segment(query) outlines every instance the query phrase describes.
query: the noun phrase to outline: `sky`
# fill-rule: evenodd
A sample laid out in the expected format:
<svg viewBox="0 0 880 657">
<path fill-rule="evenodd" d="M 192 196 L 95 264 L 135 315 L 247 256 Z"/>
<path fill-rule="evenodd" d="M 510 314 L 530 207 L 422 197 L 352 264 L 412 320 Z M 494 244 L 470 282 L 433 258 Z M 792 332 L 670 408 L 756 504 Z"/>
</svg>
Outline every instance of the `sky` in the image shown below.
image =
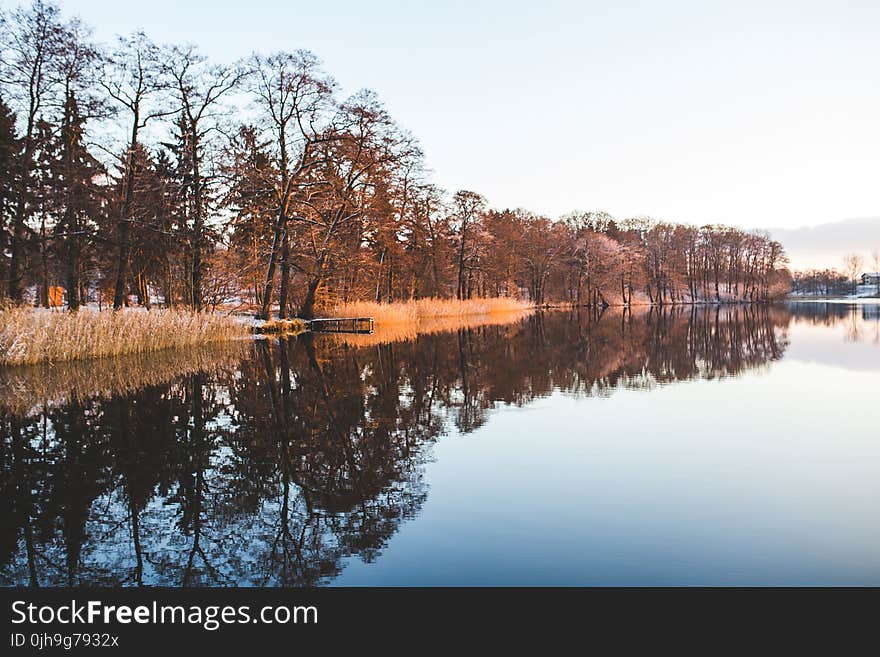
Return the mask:
<svg viewBox="0 0 880 657">
<path fill-rule="evenodd" d="M 366 87 L 377 91 L 397 121 L 419 138 L 436 181 L 448 190 L 471 189 L 484 194 L 494 207 L 522 207 L 554 217 L 578 208 L 699 223 L 720 222 L 759 228 L 809 226 L 842 219 L 880 216 L 880 38 L 880 1 L 723 2 L 692 1 L 641 2 L 395 1 L 161 0 L 134 3 L 117 0 L 61 0 L 62 9 L 92 25 L 100 41 L 141 28 L 159 43 L 195 43 L 215 61 L 229 62 L 251 53 L 306 48 L 316 53 L 347 93 Z"/>
</svg>

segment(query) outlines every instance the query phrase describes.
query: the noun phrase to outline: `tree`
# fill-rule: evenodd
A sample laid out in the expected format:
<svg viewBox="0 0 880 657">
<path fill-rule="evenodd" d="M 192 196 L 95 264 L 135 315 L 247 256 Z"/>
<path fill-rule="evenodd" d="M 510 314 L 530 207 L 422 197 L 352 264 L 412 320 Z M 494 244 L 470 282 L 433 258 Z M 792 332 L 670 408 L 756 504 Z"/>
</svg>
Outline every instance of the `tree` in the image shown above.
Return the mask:
<svg viewBox="0 0 880 657">
<path fill-rule="evenodd" d="M 272 244 L 267 265 L 260 317 L 268 318 L 276 269 L 280 259 L 281 275 L 279 295 L 279 317 L 287 317 L 290 253 L 288 222 L 292 211 L 291 200 L 297 194 L 308 194 L 308 188 L 320 184 L 314 180 L 304 181 L 305 177 L 320 160 L 315 147 L 334 138 L 327 130 L 327 126 L 335 111 L 335 104 L 332 96 L 335 82 L 321 70 L 319 61 L 312 53 L 302 50 L 293 53 L 279 53 L 266 57 L 255 55 L 248 61 L 248 67 L 252 72 L 248 79 L 248 89 L 260 116 L 262 129 L 271 135 L 271 150 L 274 162 L 272 171 L 278 173 L 271 182 L 276 196 L 276 216 L 273 228 Z"/>
<path fill-rule="evenodd" d="M 486 199 L 481 195 L 475 192 L 466 190 L 460 190 L 453 196 L 453 217 L 455 221 L 455 227 L 457 246 L 457 260 L 456 299 L 462 299 L 469 298 L 466 277 L 466 270 L 468 263 L 472 258 L 472 236 L 486 206 Z"/>
<path fill-rule="evenodd" d="M 422 183 L 414 186 L 411 191 L 408 218 L 408 257 L 417 259 L 419 264 L 413 263 L 413 273 L 416 277 L 417 284 L 413 291 L 414 296 L 446 296 L 449 290 L 448 273 L 451 256 L 451 237 L 443 191 L 432 183 Z"/>
<path fill-rule="evenodd" d="M 278 174 L 274 167 L 274 161 L 266 139 L 260 137 L 258 130 L 253 125 L 242 125 L 233 136 L 225 152 L 223 174 L 227 182 L 222 203 L 232 213 L 229 255 L 236 263 L 240 283 L 245 285 L 252 300 L 257 306 L 262 306 L 263 289 L 260 283 L 260 271 L 268 257 L 272 244 L 273 219 L 277 214 L 277 205 L 273 183 Z"/>
<path fill-rule="evenodd" d="M 117 257 L 113 304 L 114 309 L 119 309 L 126 302 L 128 279 L 128 265 L 134 192 L 138 174 L 135 157 L 141 142 L 141 132 L 152 120 L 169 115 L 170 111 L 153 102 L 161 91 L 168 87 L 160 65 L 158 48 L 142 33 L 136 33 L 126 38 L 120 37 L 115 51 L 108 59 L 100 82 L 107 94 L 116 104 L 128 122 L 129 136 L 119 167 L 122 181 L 118 205 L 117 234 Z"/>
<path fill-rule="evenodd" d="M 860 254 L 855 253 L 851 253 L 844 256 L 843 260 L 844 270 L 852 284 L 852 290 L 854 294 L 857 287 L 859 276 L 863 269 L 864 259 Z"/>
<path fill-rule="evenodd" d="M 165 53 L 165 71 L 172 80 L 180 110 L 182 134 L 186 142 L 186 151 L 190 158 L 191 190 L 192 194 L 191 209 L 191 305 L 196 311 L 202 308 L 203 253 L 205 246 L 205 216 L 207 208 L 206 180 L 202 172 L 205 147 L 210 147 L 210 136 L 217 127 L 219 106 L 221 99 L 237 87 L 244 74 L 240 68 L 209 65 L 192 45 L 184 48 L 174 47 Z"/>
<path fill-rule="evenodd" d="M 114 309 L 127 304 L 131 292 L 146 309 L 159 287 L 168 306 L 183 302 L 196 311 L 232 300 L 254 305 L 259 317 L 299 315 L 307 319 L 341 301 L 386 302 L 436 296 L 465 300 L 481 295 L 527 297 L 536 304 L 567 302 L 599 309 L 612 304 L 763 303 L 782 294 L 789 277 L 783 248 L 767 235 L 713 224 L 697 227 L 639 217 L 619 220 L 604 211 L 574 212 L 557 220 L 520 209 L 495 211 L 479 192 L 462 190 L 450 195 L 432 183 L 416 139 L 398 126 L 375 94 L 364 90 L 344 99 L 315 55 L 305 50 L 254 56 L 235 66 L 215 66 L 190 45 L 158 48 L 141 32 L 120 40 L 110 55 L 98 50 L 80 22 L 63 21 L 55 4 L 34 0 L 29 7 L 2 14 L 2 100 L 0 106 L 0 210 L 3 292 L 20 301 L 24 288 L 36 284 L 39 303 L 49 304 L 49 289 L 64 281 L 69 308 L 75 311 L 96 283 L 101 294 L 112 291 Z M 796 286 L 837 288 L 836 276 L 814 273 L 794 278 Z M 239 87 L 251 104 L 241 117 L 226 121 L 237 105 Z M 106 107 L 114 108 L 117 121 L 104 123 Z"/>
<path fill-rule="evenodd" d="M 413 146 L 410 137 L 401 133 L 373 93 L 360 92 L 341 105 L 338 115 L 328 131 L 328 135 L 315 149 L 321 154 L 320 163 L 310 172 L 309 181 L 314 185 L 309 190 L 296 196 L 295 201 L 304 211 L 294 219 L 305 226 L 307 240 L 305 251 L 310 266 L 304 272 L 307 277 L 307 288 L 297 316 L 306 319 L 313 318 L 317 290 L 326 277 L 325 269 L 336 245 L 336 238 L 339 232 L 354 220 L 363 215 L 369 196 L 387 173 L 412 153 Z"/>
<path fill-rule="evenodd" d="M 871 252 L 873 272 L 877 279 L 877 293 L 880 297 L 880 250 L 876 249 Z"/>
<path fill-rule="evenodd" d="M 15 115 L 0 96 L 0 235 L 2 239 L 0 243 L 0 252 L 5 254 L 9 246 L 7 238 L 10 225 L 16 209 L 16 193 L 17 189 L 16 178 L 18 171 L 17 161 L 19 149 L 19 144 L 15 132 Z M 6 257 L 0 267 L 0 280 L 8 281 L 8 275 L 6 271 Z M 7 285 L 0 289 L 0 295 L 5 295 L 8 290 Z"/>
<path fill-rule="evenodd" d="M 87 121 L 103 112 L 102 102 L 93 92 L 97 75 L 98 51 L 87 39 L 87 32 L 79 22 L 73 21 L 64 29 L 58 61 L 58 68 L 63 101 L 60 130 L 60 157 L 57 189 L 59 208 L 58 227 L 64 259 L 65 282 L 68 308 L 73 311 L 79 310 L 82 293 L 82 249 L 91 232 L 87 223 L 90 216 L 95 217 L 101 210 L 102 200 L 95 184 L 96 178 L 104 169 L 88 150 L 85 143 L 85 126 Z"/>
<path fill-rule="evenodd" d="M 2 50 L 0 54 L 0 79 L 24 120 L 24 130 L 20 140 L 22 150 L 18 162 L 16 201 L 12 222 L 11 251 L 7 285 L 8 296 L 14 301 L 20 301 L 26 227 L 33 210 L 31 195 L 31 175 L 34 165 L 33 158 L 37 145 L 35 132 L 38 116 L 57 86 L 54 66 L 61 47 L 62 27 L 57 6 L 40 0 L 34 0 L 31 5 L 0 15 L 0 23 Z"/>
</svg>

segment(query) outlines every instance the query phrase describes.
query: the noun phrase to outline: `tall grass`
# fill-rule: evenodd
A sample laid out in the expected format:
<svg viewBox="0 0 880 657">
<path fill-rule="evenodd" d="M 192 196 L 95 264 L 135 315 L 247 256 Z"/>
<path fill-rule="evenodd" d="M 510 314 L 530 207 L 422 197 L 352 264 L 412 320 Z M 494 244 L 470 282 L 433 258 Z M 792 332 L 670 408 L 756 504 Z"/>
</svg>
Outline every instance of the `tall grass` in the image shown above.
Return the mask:
<svg viewBox="0 0 880 657">
<path fill-rule="evenodd" d="M 299 334 L 306 330 L 306 324 L 303 320 L 296 318 L 290 319 L 274 319 L 268 320 L 256 325 L 256 332 L 266 334 Z"/>
<path fill-rule="evenodd" d="M 500 325 L 508 326 L 515 326 L 517 322 L 532 314 L 533 308 L 483 315 L 476 315 L 456 317 L 444 317 L 424 319 L 415 324 L 400 323 L 396 324 L 377 324 L 373 334 L 348 334 L 344 333 L 328 334 L 325 339 L 330 339 L 354 346 L 373 346 L 379 344 L 412 340 L 421 335 Z"/>
<path fill-rule="evenodd" d="M 465 300 L 429 298 L 389 303 L 359 302 L 338 303 L 332 310 L 333 316 L 346 317 L 373 317 L 377 328 L 386 325 L 406 325 L 417 326 L 435 320 L 494 315 L 504 313 L 518 313 L 529 310 L 533 307 L 525 302 L 510 298 L 477 298 Z"/>
<path fill-rule="evenodd" d="M 25 308 L 13 308 L 0 311 L 0 365 L 21 365 L 118 356 L 123 354 L 142 353 L 223 341 L 243 337 L 249 333 L 249 328 L 231 317 L 209 313 L 155 309 L 148 312 L 140 310 L 106 311 L 100 312 L 85 310 L 75 313 Z"/>
</svg>

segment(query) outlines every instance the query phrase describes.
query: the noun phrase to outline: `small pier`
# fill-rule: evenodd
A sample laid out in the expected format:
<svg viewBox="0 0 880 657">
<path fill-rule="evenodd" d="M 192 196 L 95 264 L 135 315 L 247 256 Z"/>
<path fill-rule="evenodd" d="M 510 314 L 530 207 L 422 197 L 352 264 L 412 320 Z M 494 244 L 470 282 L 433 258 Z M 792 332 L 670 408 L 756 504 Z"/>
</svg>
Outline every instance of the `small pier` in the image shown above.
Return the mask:
<svg viewBox="0 0 880 657">
<path fill-rule="evenodd" d="M 348 333 L 369 334 L 373 333 L 374 329 L 374 321 L 372 317 L 357 317 L 353 318 L 318 318 L 308 321 L 309 329 L 314 332 Z"/>
</svg>

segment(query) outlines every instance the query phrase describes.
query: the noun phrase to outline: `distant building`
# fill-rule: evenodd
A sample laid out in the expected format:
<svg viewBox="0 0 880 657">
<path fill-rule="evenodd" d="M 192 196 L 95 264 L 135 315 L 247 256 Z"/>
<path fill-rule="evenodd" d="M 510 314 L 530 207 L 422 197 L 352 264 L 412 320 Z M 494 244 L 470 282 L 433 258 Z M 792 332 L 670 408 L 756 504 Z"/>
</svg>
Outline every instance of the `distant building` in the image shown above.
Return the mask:
<svg viewBox="0 0 880 657">
<path fill-rule="evenodd" d="M 871 285 L 875 286 L 880 285 L 880 272 L 868 272 L 862 274 L 861 279 L 861 285 Z"/>
</svg>

